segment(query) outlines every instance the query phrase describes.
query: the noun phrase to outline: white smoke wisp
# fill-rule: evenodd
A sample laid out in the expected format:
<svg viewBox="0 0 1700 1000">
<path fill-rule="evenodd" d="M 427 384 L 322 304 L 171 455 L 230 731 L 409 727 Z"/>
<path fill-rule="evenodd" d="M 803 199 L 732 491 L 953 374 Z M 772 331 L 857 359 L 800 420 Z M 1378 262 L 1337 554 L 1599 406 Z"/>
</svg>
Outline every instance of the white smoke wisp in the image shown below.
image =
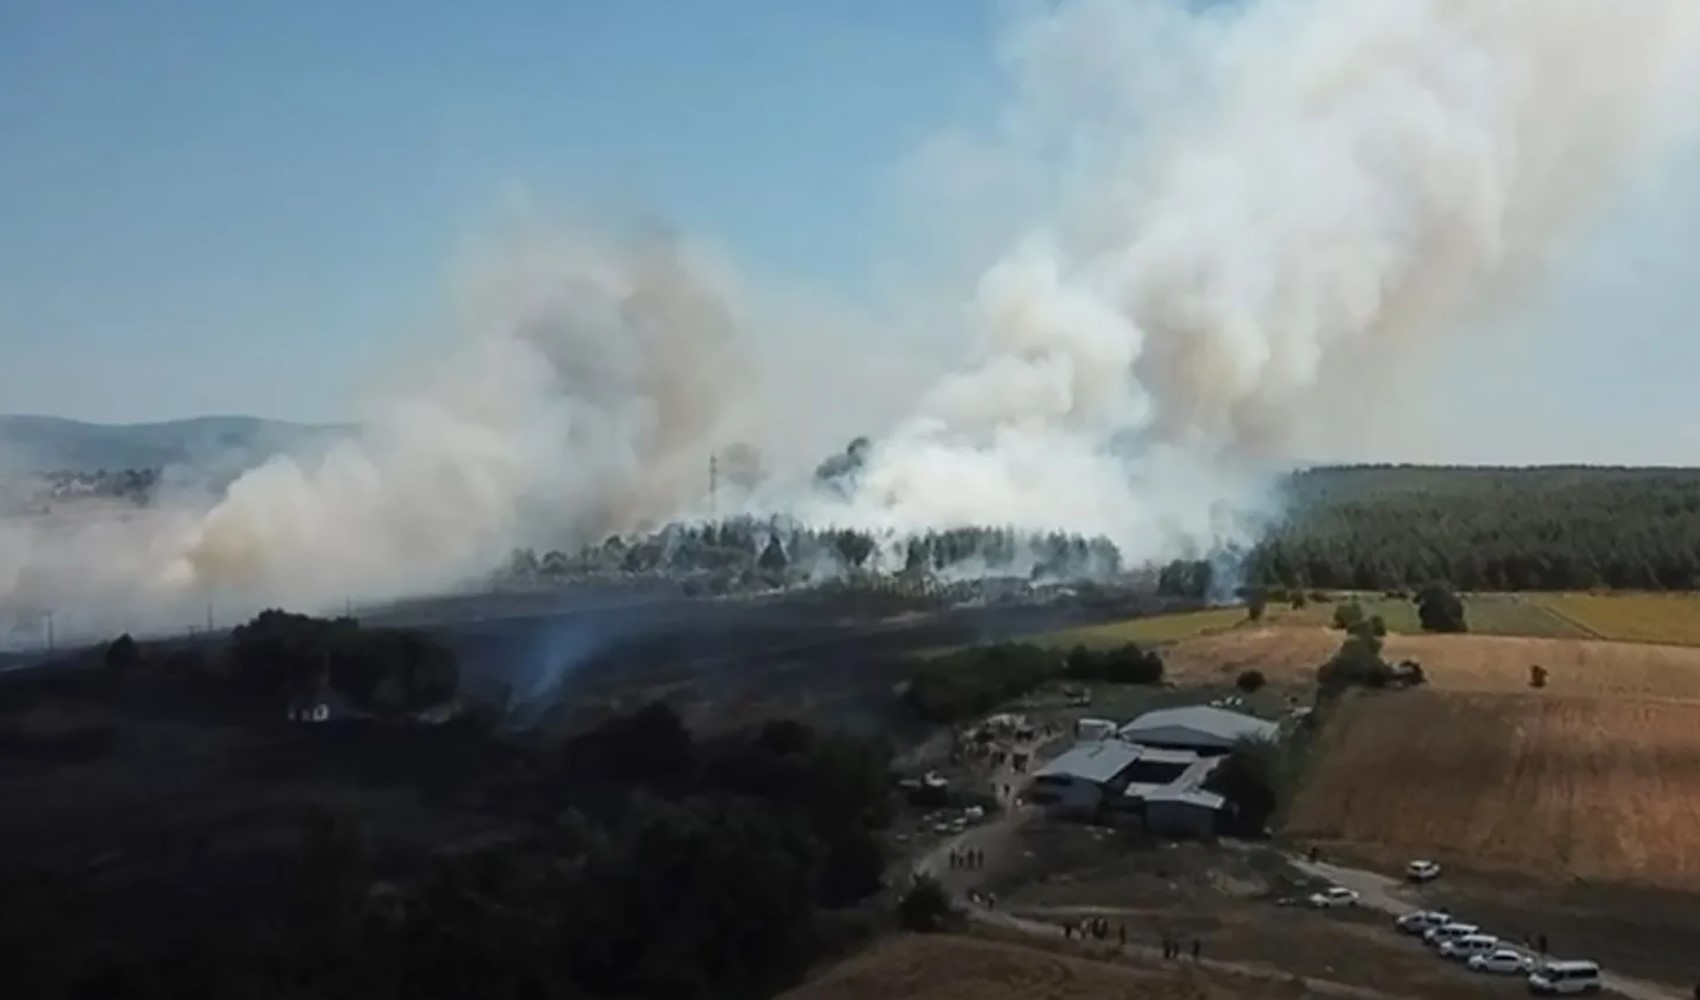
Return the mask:
<svg viewBox="0 0 1700 1000">
<path fill-rule="evenodd" d="M 1699 110 L 1700 4 L 1679 0 L 1280 0 L 1189 9 L 1170 0 L 1079 0 L 1061 5 L 1014 31 L 1008 53 L 1018 93 L 1007 127 L 1013 145 L 1061 177 L 1057 209 L 982 277 L 977 298 L 978 355 L 970 369 L 937 383 L 913 417 L 877 443 L 851 502 L 813 516 L 895 530 L 985 524 L 1105 533 L 1134 558 L 1156 558 L 1235 534 L 1219 503 L 1258 504 L 1267 471 L 1374 420 L 1346 404 L 1372 399 L 1384 410 L 1399 367 L 1436 351 L 1448 318 L 1523 279 Z"/>
<path fill-rule="evenodd" d="M 309 608 L 341 603 L 342 597 L 396 597 L 435 592 L 487 571 L 514 545 L 537 543 L 571 545 L 667 516 L 698 496 L 704 485 L 702 462 L 742 378 L 737 337 L 727 305 L 701 281 L 682 247 L 668 238 L 633 248 L 537 230 L 505 243 L 466 292 L 459 337 L 399 379 L 363 422 L 361 432 L 309 467 L 280 457 L 242 476 L 204 519 L 167 574 L 171 586 L 241 591 Z"/>
</svg>

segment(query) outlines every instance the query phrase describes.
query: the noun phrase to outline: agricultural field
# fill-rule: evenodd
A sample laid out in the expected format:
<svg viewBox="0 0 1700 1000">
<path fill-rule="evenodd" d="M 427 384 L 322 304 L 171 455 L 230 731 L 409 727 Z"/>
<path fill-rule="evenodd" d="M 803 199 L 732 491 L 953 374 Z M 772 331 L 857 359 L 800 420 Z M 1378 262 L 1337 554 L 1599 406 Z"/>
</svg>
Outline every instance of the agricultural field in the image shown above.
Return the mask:
<svg viewBox="0 0 1700 1000">
<path fill-rule="evenodd" d="M 1586 633 L 1606 639 L 1626 641 L 1700 646 L 1700 594 L 1688 593 L 1657 594 L 1653 593 L 1625 593 L 1621 594 L 1550 594 L 1531 596 L 1542 608 L 1574 624 Z"/>
<path fill-rule="evenodd" d="M 1127 644 L 1154 645 L 1170 643 L 1209 633 L 1230 629 L 1246 622 L 1247 613 L 1244 607 L 1235 607 L 1134 618 L 1121 621 L 1075 628 L 1035 636 L 1027 641 L 1057 648 L 1071 648 L 1080 644 L 1092 649 L 1114 648 Z"/>
<path fill-rule="evenodd" d="M 1535 598 L 1508 594 L 1461 594 L 1465 604 L 1466 618 L 1472 634 L 1569 638 L 1588 638 L 1594 635 L 1591 630 L 1541 604 Z M 1312 602 L 1302 609 L 1281 609 L 1269 618 L 1280 624 L 1329 626 L 1338 604 L 1357 600 L 1366 616 L 1381 616 L 1391 633 L 1422 634 L 1422 629 L 1415 604 L 1408 600 L 1375 595 L 1358 598 L 1342 594 L 1331 602 Z"/>
<path fill-rule="evenodd" d="M 1389 635 L 1383 653 L 1391 660 L 1414 659 L 1423 665 L 1431 689 L 1458 692 L 1526 692 L 1539 695 L 1700 700 L 1700 648 L 1612 642 L 1474 635 L 1421 635 Z M 1273 626 L 1240 629 L 1178 643 L 1164 652 L 1169 678 L 1200 683 L 1228 683 L 1243 670 L 1257 668 L 1274 683 L 1304 683 L 1314 679 L 1316 669 L 1339 648 L 1343 635 L 1335 629 Z M 1529 687 L 1530 666 L 1539 665 L 1548 671 L 1546 687 L 1537 693 Z"/>
<path fill-rule="evenodd" d="M 1287 833 L 1303 841 L 1342 842 L 1392 861 L 1418 854 L 1472 870 L 1670 887 L 1700 888 L 1700 702 L 1568 697 L 1550 691 L 1516 696 L 1415 691 L 1357 695 L 1340 706 L 1288 822 Z"/>
</svg>

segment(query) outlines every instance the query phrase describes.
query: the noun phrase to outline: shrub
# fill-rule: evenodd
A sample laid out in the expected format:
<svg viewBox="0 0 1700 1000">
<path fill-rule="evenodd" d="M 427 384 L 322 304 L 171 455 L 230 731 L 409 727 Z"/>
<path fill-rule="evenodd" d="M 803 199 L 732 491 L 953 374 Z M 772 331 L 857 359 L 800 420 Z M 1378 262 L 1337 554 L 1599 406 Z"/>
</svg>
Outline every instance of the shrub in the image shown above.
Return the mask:
<svg viewBox="0 0 1700 1000">
<path fill-rule="evenodd" d="M 910 678 L 905 699 L 914 711 L 928 722 L 956 722 L 986 712 L 1004 702 L 1027 694 L 1047 681 L 1064 674 L 1063 660 L 1053 651 L 1029 644 L 1000 644 L 963 650 L 929 661 L 920 666 Z"/>
<path fill-rule="evenodd" d="M 1349 602 L 1335 606 L 1332 618 L 1332 627 L 1350 632 L 1366 620 L 1361 606 L 1356 602 Z"/>
<path fill-rule="evenodd" d="M 1260 670 L 1250 669 L 1241 673 L 1236 680 L 1236 685 L 1242 692 L 1253 693 L 1265 686 L 1266 682 L 1265 676 Z"/>
<path fill-rule="evenodd" d="M 1463 602 L 1452 588 L 1444 582 L 1435 582 L 1424 588 L 1416 597 L 1419 618 L 1425 631 L 1441 633 L 1462 633 L 1468 631 Z"/>
<path fill-rule="evenodd" d="M 929 933 L 941 930 L 952 913 L 952 907 L 948 895 L 938 880 L 929 875 L 921 875 L 903 897 L 899 905 L 899 922 L 904 929 L 924 933 Z"/>
<path fill-rule="evenodd" d="M 1070 679 L 1129 684 L 1157 684 L 1162 681 L 1165 669 L 1161 656 L 1153 650 L 1144 650 L 1136 644 L 1128 643 L 1114 650 L 1092 651 L 1078 645 L 1070 654 L 1064 672 Z"/>
</svg>

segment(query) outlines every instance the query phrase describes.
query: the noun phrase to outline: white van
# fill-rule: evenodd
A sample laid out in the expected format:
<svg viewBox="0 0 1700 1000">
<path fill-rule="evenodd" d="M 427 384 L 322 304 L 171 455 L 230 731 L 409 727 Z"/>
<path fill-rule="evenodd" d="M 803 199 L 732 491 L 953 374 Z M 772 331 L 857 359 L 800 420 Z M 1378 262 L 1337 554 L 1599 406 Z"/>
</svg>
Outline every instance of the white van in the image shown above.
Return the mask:
<svg viewBox="0 0 1700 1000">
<path fill-rule="evenodd" d="M 1542 995 L 1565 995 L 1598 993 L 1601 989 L 1599 965 L 1591 961 L 1549 961 L 1539 966 L 1528 976 L 1528 988 L 1531 993 Z"/>
</svg>

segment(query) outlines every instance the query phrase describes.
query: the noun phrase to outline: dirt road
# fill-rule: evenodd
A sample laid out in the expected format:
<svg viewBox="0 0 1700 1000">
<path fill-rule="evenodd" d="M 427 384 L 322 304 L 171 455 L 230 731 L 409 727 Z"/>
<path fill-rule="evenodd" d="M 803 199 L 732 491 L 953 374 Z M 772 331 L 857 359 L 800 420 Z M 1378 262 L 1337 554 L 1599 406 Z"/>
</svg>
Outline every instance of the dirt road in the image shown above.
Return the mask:
<svg viewBox="0 0 1700 1000">
<path fill-rule="evenodd" d="M 1321 862 L 1311 862 L 1300 856 L 1294 855 L 1288 859 L 1296 868 L 1309 875 L 1358 892 L 1360 904 L 1394 916 L 1400 916 L 1422 909 L 1405 898 L 1406 884 L 1396 879 L 1377 873 Z M 1667 987 L 1602 971 L 1602 983 L 1607 990 L 1635 1000 L 1683 1000 L 1684 994 Z M 1523 949 L 1517 948 L 1532 957 L 1538 957 Z M 1509 947 L 1517 947 L 1509 942 L 1504 943 Z"/>
</svg>

